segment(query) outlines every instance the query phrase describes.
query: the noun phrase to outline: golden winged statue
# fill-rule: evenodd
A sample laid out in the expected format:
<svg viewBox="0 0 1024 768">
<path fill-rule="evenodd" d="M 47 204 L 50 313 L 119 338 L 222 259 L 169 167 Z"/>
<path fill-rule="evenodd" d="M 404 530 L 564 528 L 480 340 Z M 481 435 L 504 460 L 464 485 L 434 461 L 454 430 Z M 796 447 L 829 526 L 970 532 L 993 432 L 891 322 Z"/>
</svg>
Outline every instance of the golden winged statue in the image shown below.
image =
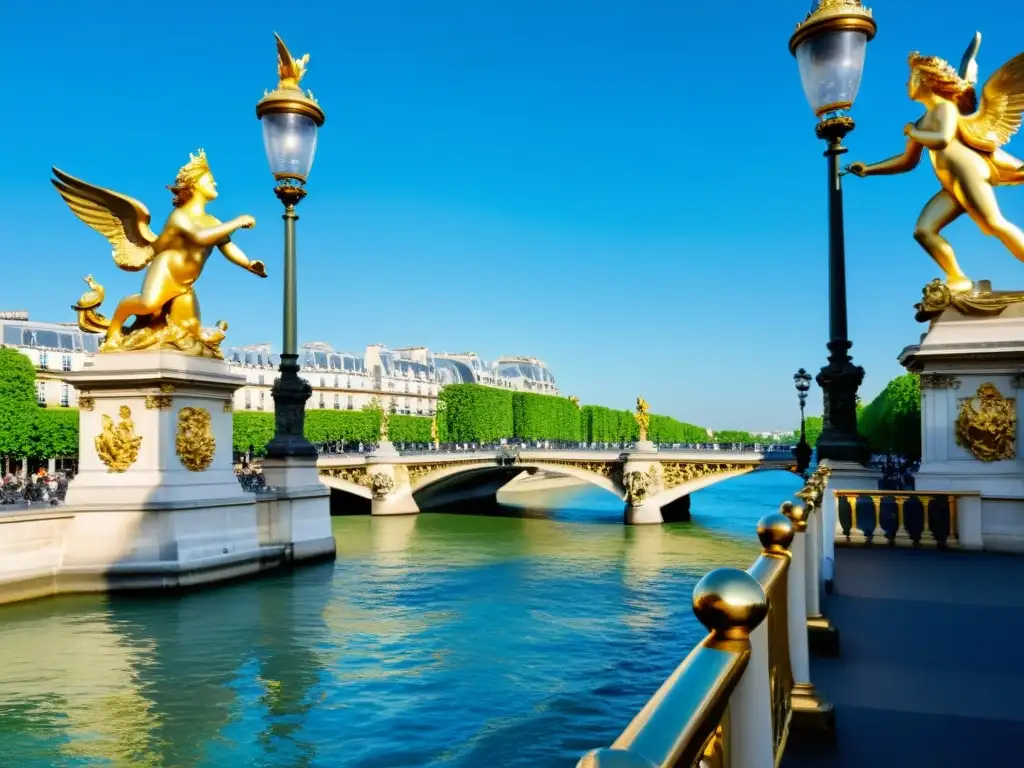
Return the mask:
<svg viewBox="0 0 1024 768">
<path fill-rule="evenodd" d="M 55 187 L 76 216 L 110 241 L 115 265 L 130 272 L 146 269 L 141 292 L 123 298 L 109 320 L 98 312 L 105 291 L 91 276 L 85 278 L 91 289 L 73 307 L 78 315 L 78 325 L 85 331 L 106 333 L 100 352 L 171 349 L 199 356 L 221 358 L 220 345 L 228 324 L 220 322 L 215 330 L 203 330 L 194 286 L 215 246 L 228 260 L 261 277 L 267 277 L 262 261 L 250 261 L 229 237 L 236 230 L 255 226 L 254 217 L 243 215 L 223 224 L 204 209 L 219 193 L 204 151 L 200 149 L 178 172 L 172 191 L 174 208 L 159 236 L 150 229 L 151 214 L 141 202 L 122 194 L 92 185 L 53 167 Z M 124 325 L 132 315 L 135 319 L 129 328 Z"/>
<path fill-rule="evenodd" d="M 846 169 L 858 177 L 904 173 L 917 167 L 926 149 L 942 188 L 923 208 L 913 235 L 944 272 L 947 286 L 953 292 L 971 291 L 974 285 L 961 269 L 951 246 L 940 232 L 966 212 L 983 233 L 997 237 L 1015 257 L 1024 262 L 1024 232 L 1002 215 L 993 188 L 1024 183 L 1024 162 L 1001 149 L 1019 129 L 1024 111 L 1024 52 L 1003 65 L 986 81 L 978 100 L 976 55 L 982 38 L 977 32 L 963 57 L 959 71 L 941 58 L 912 53 L 910 59 L 909 97 L 926 107 L 924 116 L 903 128 L 908 141 L 902 154 L 874 164 L 852 163 Z"/>
<path fill-rule="evenodd" d="M 649 421 L 650 421 L 649 412 L 649 406 L 646 400 L 642 396 L 637 398 L 636 405 L 636 410 L 634 414 L 634 418 L 639 428 L 639 441 L 646 441 L 648 437 Z"/>
</svg>

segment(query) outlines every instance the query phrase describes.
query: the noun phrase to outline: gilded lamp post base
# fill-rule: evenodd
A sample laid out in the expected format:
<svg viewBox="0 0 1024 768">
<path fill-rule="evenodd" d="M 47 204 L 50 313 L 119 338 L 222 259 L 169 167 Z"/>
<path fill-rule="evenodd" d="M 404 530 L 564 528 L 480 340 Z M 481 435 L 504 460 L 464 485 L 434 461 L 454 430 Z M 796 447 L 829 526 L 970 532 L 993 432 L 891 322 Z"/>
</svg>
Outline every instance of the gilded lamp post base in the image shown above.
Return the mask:
<svg viewBox="0 0 1024 768">
<path fill-rule="evenodd" d="M 791 695 L 792 718 L 791 723 L 791 730 L 805 739 L 832 741 L 836 739 L 834 706 L 823 697 L 812 684 L 796 683 L 793 687 Z"/>
<path fill-rule="evenodd" d="M 840 655 L 840 639 L 838 629 L 832 624 L 828 618 L 822 615 L 808 617 L 807 624 L 809 651 L 815 655 L 825 657 L 836 657 Z"/>
</svg>

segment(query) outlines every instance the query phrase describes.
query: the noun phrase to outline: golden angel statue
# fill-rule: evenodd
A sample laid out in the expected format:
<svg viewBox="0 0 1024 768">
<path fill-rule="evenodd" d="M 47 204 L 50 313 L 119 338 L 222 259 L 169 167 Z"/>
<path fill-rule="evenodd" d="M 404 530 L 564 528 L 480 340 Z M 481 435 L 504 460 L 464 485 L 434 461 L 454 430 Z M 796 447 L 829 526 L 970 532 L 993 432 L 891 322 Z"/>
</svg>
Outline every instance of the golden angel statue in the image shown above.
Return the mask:
<svg viewBox="0 0 1024 768">
<path fill-rule="evenodd" d="M 1024 231 L 1002 216 L 993 187 L 1024 183 L 1024 163 L 1001 149 L 1020 127 L 1024 110 L 1024 53 L 1018 55 L 998 69 L 983 86 L 979 103 L 976 91 L 977 73 L 976 57 L 982 36 L 977 32 L 962 60 L 959 72 L 942 58 L 911 53 L 909 60 L 911 73 L 908 88 L 910 98 L 926 107 L 923 117 L 905 126 L 906 148 L 902 154 L 874 164 L 852 163 L 846 170 L 857 176 L 900 174 L 916 168 L 926 148 L 942 188 L 923 208 L 913 235 L 944 272 L 947 286 L 953 292 L 971 291 L 973 284 L 958 265 L 953 249 L 940 232 L 965 212 L 985 234 L 996 236 L 1019 260 L 1024 261 Z"/>
<path fill-rule="evenodd" d="M 642 397 L 638 397 L 636 403 L 636 410 L 634 414 L 634 418 L 638 425 L 639 429 L 639 440 L 644 441 L 648 440 L 649 419 L 649 406 L 646 400 Z"/>
<path fill-rule="evenodd" d="M 115 265 L 127 271 L 146 270 L 141 292 L 123 298 L 109 320 L 97 311 L 103 299 L 103 288 L 89 276 L 85 279 L 91 288 L 74 306 L 82 330 L 107 334 L 100 352 L 169 348 L 199 356 L 222 358 L 219 347 L 228 324 L 220 322 L 215 330 L 203 331 L 194 287 L 214 246 L 218 248 L 228 260 L 261 277 L 267 277 L 262 261 L 250 261 L 230 238 L 234 231 L 255 226 L 254 218 L 245 214 L 225 223 L 206 213 L 205 206 L 219 195 L 203 149 L 179 170 L 172 191 L 174 208 L 159 236 L 150 229 L 151 214 L 142 203 L 122 194 L 92 185 L 54 168 L 52 182 L 75 215 L 110 241 Z M 126 329 L 126 321 L 134 315 L 136 321 Z"/>
</svg>

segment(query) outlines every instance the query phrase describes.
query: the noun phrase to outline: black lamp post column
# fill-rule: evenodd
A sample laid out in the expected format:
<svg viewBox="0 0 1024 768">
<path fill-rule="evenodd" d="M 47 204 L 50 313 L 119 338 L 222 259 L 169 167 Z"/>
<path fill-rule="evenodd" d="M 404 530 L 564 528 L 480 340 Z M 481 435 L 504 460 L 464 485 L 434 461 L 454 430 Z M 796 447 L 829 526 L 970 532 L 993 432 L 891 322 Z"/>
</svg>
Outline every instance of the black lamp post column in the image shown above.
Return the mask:
<svg viewBox="0 0 1024 768">
<path fill-rule="evenodd" d="M 793 450 L 794 457 L 797 461 L 797 471 L 803 477 L 810 465 L 810 460 L 813 452 L 806 439 L 805 407 L 808 392 L 810 387 L 811 377 L 804 368 L 800 368 L 793 378 L 797 390 L 800 409 L 800 440 Z"/>
<path fill-rule="evenodd" d="M 845 267 L 845 245 L 842 192 L 839 157 L 847 151 L 841 141 L 854 127 L 853 120 L 845 116 L 837 116 L 819 122 L 816 134 L 827 143 L 829 235 L 829 328 L 830 332 L 828 364 L 818 373 L 816 380 L 823 391 L 823 430 L 817 442 L 818 459 L 865 464 L 869 457 L 868 442 L 858 433 L 856 406 L 858 389 L 864 378 L 864 369 L 854 364 L 849 353 L 852 344 L 848 338 Z"/>
<path fill-rule="evenodd" d="M 306 194 L 304 189 L 295 182 L 281 182 L 275 189 L 275 193 L 285 206 L 283 217 L 285 224 L 284 273 L 284 332 L 279 376 L 272 387 L 272 394 L 275 404 L 275 434 L 267 447 L 267 458 L 313 457 L 317 455 L 316 449 L 304 436 L 305 405 L 312 393 L 312 386 L 299 375 L 297 344 L 297 286 L 295 240 L 295 222 L 299 220 L 294 207 Z"/>
</svg>

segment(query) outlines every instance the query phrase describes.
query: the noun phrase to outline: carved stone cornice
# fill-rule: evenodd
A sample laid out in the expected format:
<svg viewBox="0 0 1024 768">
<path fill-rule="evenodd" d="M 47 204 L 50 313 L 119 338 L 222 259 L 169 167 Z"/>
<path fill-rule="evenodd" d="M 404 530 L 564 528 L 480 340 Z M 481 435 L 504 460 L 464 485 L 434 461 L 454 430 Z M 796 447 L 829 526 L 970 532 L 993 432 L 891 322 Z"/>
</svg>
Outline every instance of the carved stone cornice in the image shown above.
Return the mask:
<svg viewBox="0 0 1024 768">
<path fill-rule="evenodd" d="M 928 373 L 922 373 L 920 376 L 920 385 L 922 389 L 959 389 L 961 384 L 960 380 L 956 377 L 950 374 Z"/>
</svg>

